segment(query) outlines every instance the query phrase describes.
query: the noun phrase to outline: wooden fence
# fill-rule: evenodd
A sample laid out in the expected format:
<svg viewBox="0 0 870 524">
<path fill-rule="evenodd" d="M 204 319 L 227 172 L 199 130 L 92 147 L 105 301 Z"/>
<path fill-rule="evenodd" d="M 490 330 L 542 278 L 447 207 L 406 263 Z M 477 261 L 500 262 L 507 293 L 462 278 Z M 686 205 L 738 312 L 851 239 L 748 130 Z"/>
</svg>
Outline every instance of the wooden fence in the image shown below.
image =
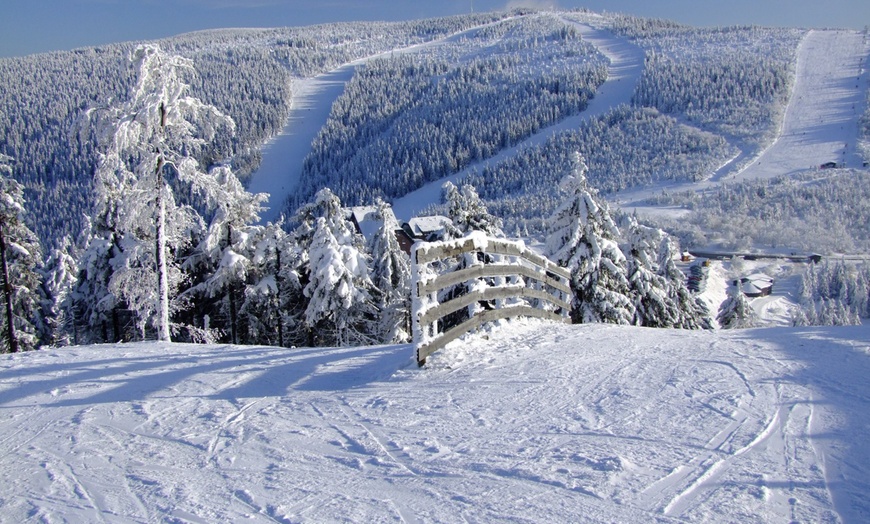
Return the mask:
<svg viewBox="0 0 870 524">
<path fill-rule="evenodd" d="M 458 240 L 415 244 L 412 254 L 412 326 L 418 364 L 423 365 L 428 356 L 452 341 L 490 321 L 525 316 L 569 322 L 571 292 L 568 271 L 530 250 L 521 242 L 490 238 L 476 233 Z"/>
</svg>

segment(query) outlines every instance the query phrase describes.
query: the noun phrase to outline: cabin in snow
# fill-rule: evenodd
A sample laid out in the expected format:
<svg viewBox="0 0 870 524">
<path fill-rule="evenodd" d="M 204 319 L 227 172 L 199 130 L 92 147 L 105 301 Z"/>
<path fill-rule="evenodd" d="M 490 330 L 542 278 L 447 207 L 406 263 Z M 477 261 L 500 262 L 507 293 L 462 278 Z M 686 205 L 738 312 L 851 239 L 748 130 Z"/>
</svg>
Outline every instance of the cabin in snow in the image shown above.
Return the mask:
<svg viewBox="0 0 870 524">
<path fill-rule="evenodd" d="M 406 233 L 414 240 L 433 241 L 443 240 L 448 229 L 452 224 L 451 219 L 445 216 L 439 215 L 414 217 L 402 226 Z"/>
<path fill-rule="evenodd" d="M 376 206 L 357 206 L 345 209 L 345 218 L 351 222 L 358 233 L 359 233 L 368 241 L 375 235 L 380 228 L 383 222 L 378 216 Z M 399 228 L 393 231 L 400 247 L 406 254 L 410 255 L 411 247 L 414 241 L 403 228 Z M 398 222 L 391 208 L 387 208 L 385 211 L 391 215 L 392 222 L 397 224 Z"/>
<path fill-rule="evenodd" d="M 753 274 L 733 281 L 732 284 L 740 287 L 745 295 L 751 298 L 767 296 L 771 294 L 773 289 L 774 279 L 764 274 Z"/>
</svg>

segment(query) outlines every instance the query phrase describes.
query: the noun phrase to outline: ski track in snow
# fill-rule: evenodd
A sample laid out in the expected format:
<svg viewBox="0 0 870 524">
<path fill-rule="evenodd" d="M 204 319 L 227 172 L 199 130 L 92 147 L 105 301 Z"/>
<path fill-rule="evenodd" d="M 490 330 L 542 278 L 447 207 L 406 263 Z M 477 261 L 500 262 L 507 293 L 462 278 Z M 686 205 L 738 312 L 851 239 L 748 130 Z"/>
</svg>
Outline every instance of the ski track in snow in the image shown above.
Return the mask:
<svg viewBox="0 0 870 524">
<path fill-rule="evenodd" d="M 864 63 L 870 50 L 864 43 L 864 35 L 856 31 L 832 30 L 812 30 L 804 37 L 798 50 L 795 80 L 785 114 L 776 139 L 757 159 L 734 175 L 726 178 L 737 180 L 788 175 L 815 168 L 826 162 L 837 162 L 845 167 L 858 168 L 862 167 L 862 159 L 856 149 L 859 132 L 858 121 L 864 108 L 868 77 Z"/>
<path fill-rule="evenodd" d="M 0 356 L 0 477 L 0 522 L 339 522 L 573 521 L 864 522 L 870 519 L 870 446 L 863 437 L 870 403 L 870 327 L 688 332 L 599 325 L 569 326 L 522 321 L 500 324 L 434 354 L 425 368 L 417 369 L 411 346 L 325 349 L 139 344 L 81 347 Z"/>
</svg>

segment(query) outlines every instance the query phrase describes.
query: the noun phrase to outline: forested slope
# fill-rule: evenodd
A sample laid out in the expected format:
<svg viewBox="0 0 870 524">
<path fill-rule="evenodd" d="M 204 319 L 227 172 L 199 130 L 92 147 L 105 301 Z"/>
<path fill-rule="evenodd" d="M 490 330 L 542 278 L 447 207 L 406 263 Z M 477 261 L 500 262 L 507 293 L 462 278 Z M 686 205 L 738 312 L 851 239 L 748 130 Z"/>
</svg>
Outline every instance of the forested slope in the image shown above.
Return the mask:
<svg viewBox="0 0 870 524">
<path fill-rule="evenodd" d="M 128 58 L 137 43 L 131 42 L 92 48 L 0 59 L 0 152 L 13 158 L 13 174 L 25 187 L 34 228 L 45 243 L 53 243 L 66 234 L 76 237 L 81 233 L 83 215 L 90 213 L 91 186 L 98 149 L 96 133 L 86 124 L 85 111 L 123 101 L 136 76 Z M 236 136 L 221 138 L 232 143 L 233 163 L 243 177 L 257 167 L 261 145 L 283 127 L 292 97 L 292 78 L 307 77 L 361 57 L 444 36 L 507 16 L 503 13 L 395 23 L 346 23 L 298 28 L 202 31 L 158 41 L 166 51 L 192 58 L 197 74 L 188 79 L 193 95 L 218 107 L 236 121 Z"/>
</svg>

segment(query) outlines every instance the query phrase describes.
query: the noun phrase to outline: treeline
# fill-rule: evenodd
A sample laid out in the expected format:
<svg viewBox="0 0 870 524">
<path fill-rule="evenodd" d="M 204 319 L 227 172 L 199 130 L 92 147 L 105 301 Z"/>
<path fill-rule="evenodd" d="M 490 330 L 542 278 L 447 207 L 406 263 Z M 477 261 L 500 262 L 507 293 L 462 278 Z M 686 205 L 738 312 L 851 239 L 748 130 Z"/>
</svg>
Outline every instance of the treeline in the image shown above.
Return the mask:
<svg viewBox="0 0 870 524">
<path fill-rule="evenodd" d="M 84 227 L 83 217 L 90 212 L 92 181 L 97 158 L 95 134 L 79 125 L 88 109 L 105 107 L 124 97 L 135 79 L 127 61 L 136 44 L 122 43 L 107 46 L 0 59 L 0 145 L 0 154 L 9 155 L 16 178 L 25 186 L 25 196 L 31 207 L 30 224 L 46 245 L 54 245 L 65 236 L 77 237 Z M 187 79 L 193 95 L 217 107 L 233 118 L 237 125 L 235 136 L 220 137 L 226 144 L 216 144 L 215 151 L 231 145 L 234 166 L 243 180 L 259 165 L 260 145 L 283 127 L 291 103 L 293 78 L 311 76 L 357 58 L 445 36 L 508 16 L 504 13 L 475 15 L 396 23 L 349 23 L 296 28 L 201 31 L 162 40 L 158 43 L 166 50 L 192 59 L 198 74 Z M 215 160 L 205 153 L 202 162 L 209 163 Z"/>
<path fill-rule="evenodd" d="M 695 28 L 666 21 L 617 15 L 613 21 L 613 30 L 618 34 L 631 38 L 646 51 L 644 73 L 635 92 L 633 104 L 653 107 L 716 133 L 736 138 L 756 147 L 770 140 L 782 116 L 793 79 L 793 65 L 798 44 L 806 31 L 795 29 L 742 26 L 715 28 Z"/>
<path fill-rule="evenodd" d="M 402 196 L 426 183 L 456 172 L 472 162 L 484 159 L 545 127 L 583 110 L 607 75 L 603 58 L 570 27 L 544 15 L 507 21 L 472 32 L 459 42 L 446 43 L 431 54 L 425 51 L 372 61 L 358 71 L 334 105 L 328 122 L 313 143 L 311 152 L 305 160 L 298 192 L 287 205 L 291 210 L 323 186 L 332 187 L 340 197 L 352 203 Z"/>
<path fill-rule="evenodd" d="M 533 235 L 541 233 L 545 217 L 557 206 L 558 196 L 554 190 L 575 151 L 582 154 L 589 168 L 589 183 L 604 194 L 669 181 L 696 181 L 705 178 L 713 168 L 732 153 L 726 141 L 720 137 L 686 126 L 654 109 L 621 106 L 600 117 L 586 121 L 579 129 L 555 136 L 542 146 L 527 149 L 509 159 L 468 178 L 479 190 L 487 205 L 504 217 L 508 231 L 521 230 Z"/>
<path fill-rule="evenodd" d="M 686 246 L 720 243 L 729 249 L 746 249 L 751 246 L 784 247 L 822 253 L 870 253 L 870 174 L 865 170 L 835 170 L 813 172 L 796 176 L 724 184 L 709 192 L 664 193 L 651 199 L 652 204 L 678 206 L 694 211 L 680 222 L 668 224 L 668 229 L 678 235 Z"/>
<path fill-rule="evenodd" d="M 802 277 L 799 290 L 802 309 L 796 311 L 793 320 L 794 325 L 861 325 L 861 318 L 870 318 L 870 268 L 865 264 L 853 265 L 841 260 L 820 265 L 810 265 Z"/>
</svg>

